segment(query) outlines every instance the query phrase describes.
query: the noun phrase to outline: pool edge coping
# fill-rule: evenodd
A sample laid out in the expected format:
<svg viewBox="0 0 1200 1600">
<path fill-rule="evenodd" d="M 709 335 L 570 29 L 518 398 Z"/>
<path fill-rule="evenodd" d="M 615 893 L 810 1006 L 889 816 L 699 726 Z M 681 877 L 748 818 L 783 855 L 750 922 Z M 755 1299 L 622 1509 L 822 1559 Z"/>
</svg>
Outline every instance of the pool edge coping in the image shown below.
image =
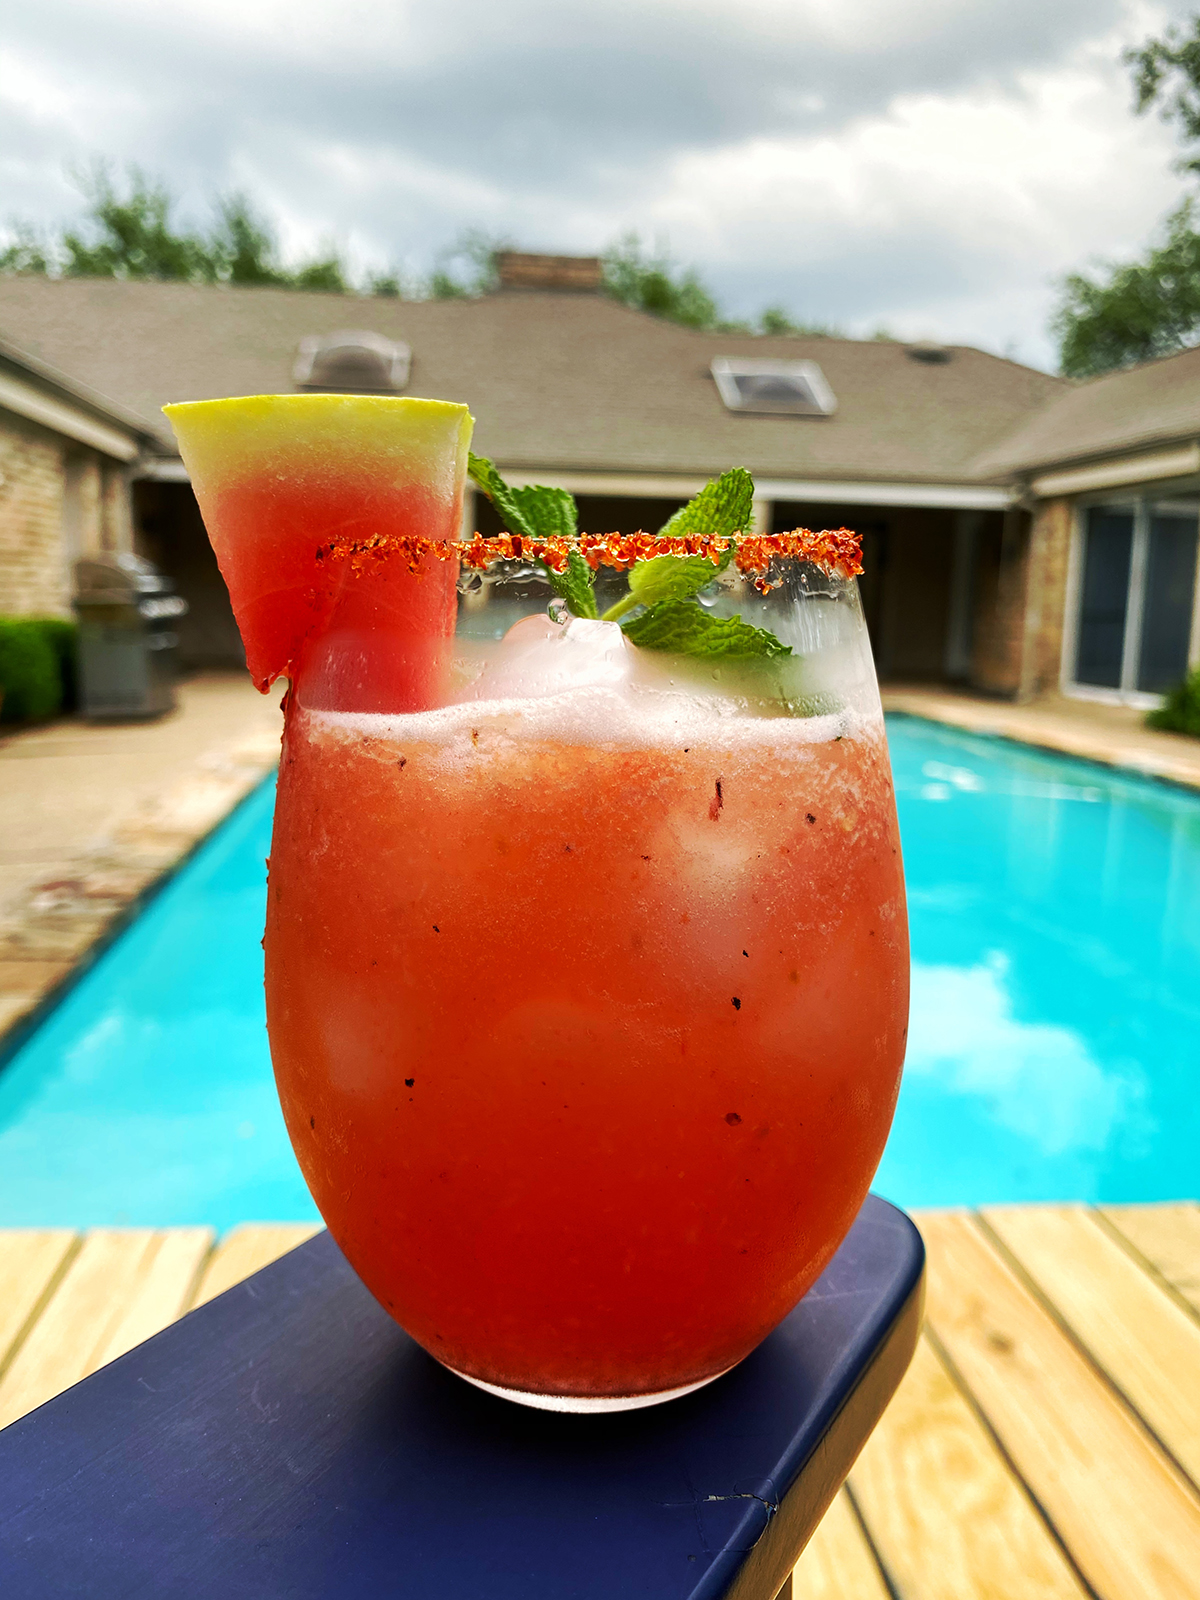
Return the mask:
<svg viewBox="0 0 1200 1600">
<path fill-rule="evenodd" d="M 1057 738 L 1048 730 L 1033 729 L 1023 732 L 1005 729 L 976 714 L 973 706 L 961 716 L 953 715 L 948 707 L 914 703 L 914 698 L 904 691 L 892 696 L 885 691 L 882 698 L 885 716 L 900 716 L 954 729 L 963 733 L 1029 747 L 1067 759 L 1103 768 L 1149 782 L 1165 785 L 1200 798 L 1200 768 L 1194 776 L 1182 772 L 1157 770 L 1120 757 L 1122 752 L 1108 750 L 1084 738 L 1087 748 L 1073 747 Z"/>
<path fill-rule="evenodd" d="M 98 870 L 119 873 L 123 870 L 140 882 L 128 892 L 109 896 L 110 910 L 99 913 L 100 919 L 91 931 L 83 929 L 76 949 L 60 958 L 63 971 L 26 991 L 32 997 L 29 1005 L 0 1026 L 0 1073 L 4 1070 L 37 1029 L 131 925 L 210 841 L 278 772 L 278 754 L 267 760 L 251 758 L 239 751 L 238 772 L 231 782 L 231 792 L 219 812 L 188 832 L 170 858 L 148 870 L 131 849 L 125 852 L 127 859 L 122 863 L 120 846 L 107 853 Z M 41 964 L 56 965 L 52 959 Z M 35 955 L 29 965 L 38 964 Z"/>
</svg>

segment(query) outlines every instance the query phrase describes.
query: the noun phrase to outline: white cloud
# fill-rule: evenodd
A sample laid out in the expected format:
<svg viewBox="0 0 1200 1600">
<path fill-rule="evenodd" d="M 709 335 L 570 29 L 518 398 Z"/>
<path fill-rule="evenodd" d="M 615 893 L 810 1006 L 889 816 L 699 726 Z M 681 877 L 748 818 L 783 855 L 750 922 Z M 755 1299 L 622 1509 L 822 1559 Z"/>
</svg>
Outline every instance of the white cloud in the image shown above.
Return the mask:
<svg viewBox="0 0 1200 1600">
<path fill-rule="evenodd" d="M 1128 1124 L 1137 1100 L 1132 1076 L 1109 1073 L 1093 1058 L 1081 1036 L 1065 1026 L 1018 1021 L 1007 985 L 1007 961 L 996 954 L 987 963 L 967 969 L 913 963 L 909 1043 L 905 1066 L 906 1076 L 935 1079 L 949 1094 L 985 1101 L 994 1123 L 1026 1138 L 1045 1155 L 1106 1148 L 1114 1129 Z"/>
<path fill-rule="evenodd" d="M 1098 257 L 1136 252 L 1179 194 L 1179 181 L 1170 171 L 1172 137 L 1159 121 L 1130 116 L 1128 80 L 1118 64 L 1121 47 L 1141 33 L 1126 27 L 1080 48 L 1054 69 L 1023 72 L 1006 84 L 984 84 L 952 94 L 897 95 L 887 106 L 832 134 L 754 138 L 715 152 L 686 152 L 674 162 L 667 185 L 617 222 L 648 216 L 684 257 L 702 257 L 744 311 L 763 300 L 763 286 L 807 315 L 832 317 L 863 333 L 882 321 L 901 335 L 978 342 L 997 348 L 1017 339 L 1027 357 L 1049 364 L 1052 356 L 1045 329 L 1058 278 Z"/>
<path fill-rule="evenodd" d="M 1120 0 L 846 0 L 578 0 L 570 7 L 520 0 L 502 8 L 476 0 L 379 5 L 362 0 L 183 0 L 166 10 L 151 0 L 45 0 L 37 7 L 11 8 L 0 31 L 0 212 L 56 221 L 72 214 L 62 168 L 101 153 L 164 173 L 197 216 L 216 190 L 246 185 L 275 211 L 285 240 L 298 250 L 338 237 L 360 262 L 424 265 L 462 229 L 475 224 L 540 248 L 598 249 L 627 227 L 667 238 L 677 258 L 697 264 L 732 310 L 747 314 L 771 300 L 862 333 L 883 322 L 899 333 L 975 342 L 1049 362 L 1045 327 L 1056 278 L 1093 258 L 1137 250 L 1178 195 L 1170 134 L 1156 118 L 1134 119 L 1122 52 L 1184 9 Z"/>
</svg>

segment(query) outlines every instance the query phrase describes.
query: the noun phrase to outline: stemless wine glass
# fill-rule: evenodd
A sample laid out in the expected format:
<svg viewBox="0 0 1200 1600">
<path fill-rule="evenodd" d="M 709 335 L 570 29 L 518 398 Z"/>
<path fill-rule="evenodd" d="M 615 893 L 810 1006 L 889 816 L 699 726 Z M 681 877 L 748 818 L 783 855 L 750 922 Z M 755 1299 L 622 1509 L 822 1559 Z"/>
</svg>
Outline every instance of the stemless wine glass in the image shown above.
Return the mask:
<svg viewBox="0 0 1200 1600">
<path fill-rule="evenodd" d="M 440 1362 L 481 1387 L 531 1405 L 573 1411 L 624 1409 L 671 1398 L 716 1378 L 751 1351 L 807 1291 L 850 1227 L 882 1152 L 897 1095 L 907 1017 L 908 949 L 901 862 L 883 719 L 845 534 L 723 540 L 421 540 L 410 527 L 324 542 L 321 563 L 340 563 L 335 610 L 305 647 L 289 696 L 270 875 L 265 971 L 271 1048 L 284 1114 L 304 1174 L 335 1239 L 378 1300 Z M 337 612 L 362 621 L 368 589 L 388 574 L 430 596 L 459 574 L 448 610 L 411 608 L 404 652 L 438 662 L 423 704 L 335 667 L 339 647 L 383 662 L 388 639 L 336 627 Z M 639 605 L 629 574 L 648 561 L 712 561 L 713 581 L 666 613 Z M 599 619 L 570 615 L 552 575 L 574 549 L 596 573 Z M 693 646 L 717 638 L 712 623 L 743 630 L 744 650 Z"/>
</svg>

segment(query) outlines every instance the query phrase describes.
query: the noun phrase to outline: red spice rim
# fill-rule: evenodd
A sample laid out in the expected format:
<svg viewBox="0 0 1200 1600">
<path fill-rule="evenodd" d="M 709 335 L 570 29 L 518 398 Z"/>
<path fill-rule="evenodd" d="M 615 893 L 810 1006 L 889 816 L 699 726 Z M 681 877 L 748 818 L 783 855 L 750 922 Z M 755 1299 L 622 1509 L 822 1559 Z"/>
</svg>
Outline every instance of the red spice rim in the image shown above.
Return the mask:
<svg viewBox="0 0 1200 1600">
<path fill-rule="evenodd" d="M 466 567 L 480 571 L 498 560 L 538 560 L 558 573 L 565 569 L 572 551 L 581 554 L 593 570 L 603 565 L 622 571 L 641 561 L 664 555 L 709 559 L 718 568 L 732 545 L 734 565 L 743 573 L 753 576 L 758 587 L 772 587 L 764 579 L 772 561 L 781 557 L 805 560 L 829 575 L 849 580 L 862 572 L 861 542 L 857 532 L 845 528 L 817 531 L 802 529 L 767 535 L 670 537 L 645 533 L 593 535 L 532 539 L 506 533 L 486 538 L 477 533 L 468 541 L 439 541 L 420 536 L 379 534 L 365 540 L 331 542 L 317 549 L 316 557 L 402 557 L 414 571 L 423 555 L 432 554 L 439 559 L 459 558 Z"/>
</svg>

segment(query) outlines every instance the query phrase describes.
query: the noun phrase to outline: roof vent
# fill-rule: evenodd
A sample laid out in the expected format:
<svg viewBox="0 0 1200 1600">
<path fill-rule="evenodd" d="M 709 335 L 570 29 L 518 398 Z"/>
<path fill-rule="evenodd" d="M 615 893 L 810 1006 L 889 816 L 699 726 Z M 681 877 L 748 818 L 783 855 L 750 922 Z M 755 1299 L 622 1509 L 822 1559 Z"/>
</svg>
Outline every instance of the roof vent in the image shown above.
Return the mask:
<svg viewBox="0 0 1200 1600">
<path fill-rule="evenodd" d="M 536 254 L 512 251 L 499 251 L 494 259 L 500 288 L 504 290 L 547 290 L 598 293 L 603 285 L 603 265 L 600 258 Z"/>
<path fill-rule="evenodd" d="M 786 415 L 831 415 L 837 410 L 837 400 L 819 365 L 813 361 L 758 358 L 733 358 L 719 357 L 712 360 L 711 371 L 724 404 L 732 411 Z"/>
<path fill-rule="evenodd" d="M 395 393 L 405 389 L 410 374 L 411 352 L 407 344 L 389 340 L 371 331 L 345 331 L 324 335 L 310 335 L 301 340 L 293 371 L 293 380 L 298 389 L 316 392 Z"/>
<path fill-rule="evenodd" d="M 932 341 L 921 341 L 910 344 L 906 347 L 906 353 L 910 359 L 928 365 L 936 365 L 947 364 L 952 358 L 952 351 L 947 347 Z"/>
</svg>

